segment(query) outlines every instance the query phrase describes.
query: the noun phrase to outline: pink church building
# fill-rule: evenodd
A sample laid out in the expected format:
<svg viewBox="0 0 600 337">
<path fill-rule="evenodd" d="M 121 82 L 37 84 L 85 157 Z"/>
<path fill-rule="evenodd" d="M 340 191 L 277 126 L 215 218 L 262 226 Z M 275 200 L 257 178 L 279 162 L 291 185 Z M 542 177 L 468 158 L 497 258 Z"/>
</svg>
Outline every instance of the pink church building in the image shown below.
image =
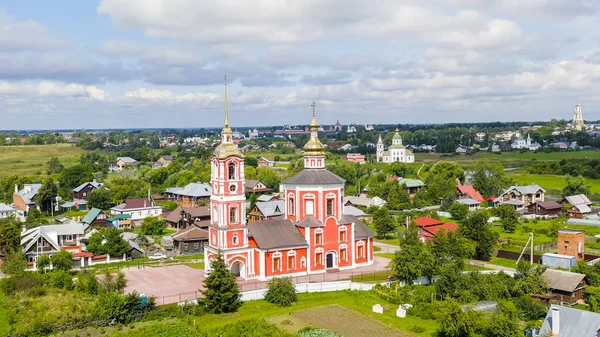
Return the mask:
<svg viewBox="0 0 600 337">
<path fill-rule="evenodd" d="M 315 115 L 315 103 L 313 102 L 313 117 L 310 127 L 310 139 L 304 147 L 304 170 L 281 183 L 281 191 L 285 199 L 285 219 L 266 220 L 246 224 L 246 201 L 244 191 L 244 157 L 233 141 L 233 133 L 229 125 L 227 95 L 227 85 L 225 85 L 225 123 L 221 135 L 221 143 L 215 150 L 211 168 L 212 195 L 210 199 L 211 221 L 209 228 L 209 243 L 205 255 L 205 272 L 210 273 L 210 264 L 219 250 L 234 274 L 245 279 L 267 280 L 273 277 L 310 275 L 365 266 L 373 264 L 373 232 L 355 216 L 343 214 L 345 180 L 325 169 L 325 149 L 318 137 L 318 125 Z"/>
</svg>

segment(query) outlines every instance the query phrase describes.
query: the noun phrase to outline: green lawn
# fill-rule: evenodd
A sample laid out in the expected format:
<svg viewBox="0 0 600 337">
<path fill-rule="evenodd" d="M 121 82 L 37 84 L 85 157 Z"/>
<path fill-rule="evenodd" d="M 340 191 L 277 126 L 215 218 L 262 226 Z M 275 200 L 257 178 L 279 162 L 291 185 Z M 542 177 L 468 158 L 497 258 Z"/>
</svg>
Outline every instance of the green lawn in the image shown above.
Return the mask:
<svg viewBox="0 0 600 337">
<path fill-rule="evenodd" d="M 0 292 L 0 336 L 7 336 L 10 330 L 10 327 L 8 319 L 8 311 L 7 307 L 5 303 L 6 298 L 3 292 L 1 290 Z"/>
<path fill-rule="evenodd" d="M 335 304 L 354 310 L 376 319 L 389 326 L 397 328 L 406 332 L 401 336 L 431 336 L 438 327 L 438 322 L 431 320 L 425 320 L 412 316 L 400 319 L 394 315 L 398 305 L 389 304 L 367 291 L 339 291 L 335 292 L 315 293 L 304 293 L 298 294 L 298 302 L 290 307 L 279 307 L 262 300 L 245 302 L 236 314 L 206 315 L 201 317 L 202 325 L 209 328 L 220 326 L 251 318 L 262 318 L 267 319 L 271 317 L 290 314 L 297 311 L 326 305 Z M 371 311 L 372 306 L 377 303 L 381 304 L 384 308 L 384 314 L 376 314 Z M 408 331 L 415 326 L 422 326 L 425 330 L 423 333 L 417 334 Z"/>
<path fill-rule="evenodd" d="M 444 154 L 436 153 L 415 153 L 415 161 L 433 162 L 441 160 L 459 162 L 473 162 L 483 159 L 496 161 L 513 163 L 524 162 L 529 162 L 534 159 L 538 161 L 559 161 L 563 159 L 592 159 L 600 157 L 600 151 L 596 150 L 583 150 L 581 151 L 554 152 L 548 153 L 538 152 L 540 153 L 530 152 L 523 153 L 515 152 L 503 152 L 497 154 L 486 152 L 477 153 L 472 155 L 457 155 L 444 157 Z"/>
<path fill-rule="evenodd" d="M 516 260 L 513 260 L 504 258 L 492 257 L 492 259 L 491 260 L 486 263 L 488 263 L 500 266 L 511 268 L 515 268 L 517 267 Z"/>
<path fill-rule="evenodd" d="M 548 194 L 555 195 L 560 195 L 562 190 L 567 185 L 565 176 L 536 174 L 508 174 L 514 181 L 520 185 L 527 185 L 535 183 L 546 189 Z M 590 188 L 590 192 L 593 194 L 600 194 L 600 179 L 589 179 L 585 178 L 586 183 Z"/>
<path fill-rule="evenodd" d="M 61 163 L 66 167 L 74 166 L 79 163 L 79 158 L 85 151 L 69 144 L 51 144 L 53 145 L 3 146 L 0 147 L 0 179 L 11 175 L 28 176 L 38 176 L 43 177 L 47 175 L 47 162 L 53 157 L 57 157 Z"/>
<path fill-rule="evenodd" d="M 197 269 L 204 270 L 204 263 L 190 263 L 188 264 L 185 265 L 191 268 Z"/>
</svg>

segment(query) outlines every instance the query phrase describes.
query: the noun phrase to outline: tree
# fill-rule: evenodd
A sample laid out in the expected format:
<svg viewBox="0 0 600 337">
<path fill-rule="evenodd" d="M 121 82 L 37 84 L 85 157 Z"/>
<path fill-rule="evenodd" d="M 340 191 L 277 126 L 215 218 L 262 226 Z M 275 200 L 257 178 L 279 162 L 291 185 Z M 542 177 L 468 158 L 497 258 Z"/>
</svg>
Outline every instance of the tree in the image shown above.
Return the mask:
<svg viewBox="0 0 600 337">
<path fill-rule="evenodd" d="M 267 167 L 258 167 L 257 170 L 257 178 L 262 182 L 269 188 L 275 189 L 276 191 L 279 187 L 280 181 L 281 181 L 274 169 Z"/>
<path fill-rule="evenodd" d="M 51 262 L 51 260 L 49 256 L 45 254 L 43 254 L 37 259 L 36 264 L 36 268 L 42 273 L 44 273 L 46 268 L 47 268 L 50 266 Z"/>
<path fill-rule="evenodd" d="M 50 259 L 52 263 L 54 271 L 55 270 L 59 270 L 70 271 L 73 266 L 73 257 L 72 253 L 69 252 L 64 250 L 61 250 L 52 256 Z"/>
<path fill-rule="evenodd" d="M 376 210 L 373 214 L 373 222 L 376 232 L 379 237 L 385 238 L 388 233 L 391 233 L 395 230 L 396 226 L 393 216 L 389 214 L 387 207 L 383 206 Z"/>
<path fill-rule="evenodd" d="M 493 209 L 494 214 L 501 219 L 503 226 L 505 232 L 513 233 L 516 229 L 517 225 L 519 221 L 519 213 L 515 210 L 513 206 L 509 205 L 502 205 Z"/>
<path fill-rule="evenodd" d="M 465 204 L 464 204 L 456 202 L 447 210 L 450 212 L 452 219 L 457 220 L 462 220 L 466 217 L 469 212 L 469 207 Z"/>
<path fill-rule="evenodd" d="M 143 219 L 141 226 L 141 231 L 143 235 L 162 235 L 167 226 L 166 220 L 151 216 Z"/>
<path fill-rule="evenodd" d="M 499 304 L 497 309 L 492 316 L 484 330 L 483 337 L 519 337 L 523 334 L 520 326 L 516 311 L 511 308 L 501 304 Z"/>
<path fill-rule="evenodd" d="M 205 298 L 201 302 L 208 312 L 217 314 L 222 313 L 228 313 L 237 311 L 242 304 L 241 296 L 237 282 L 235 277 L 228 268 L 220 251 L 210 265 L 212 270 L 208 277 L 203 281 L 205 290 L 201 291 Z"/>
<path fill-rule="evenodd" d="M 36 195 L 35 199 L 40 208 L 42 212 L 49 212 L 53 206 L 56 201 L 55 199 L 58 194 L 58 189 L 53 179 L 49 177 L 44 182 L 39 190 L 37 195 Z"/>
<path fill-rule="evenodd" d="M 470 239 L 476 243 L 475 256 L 477 259 L 484 260 L 488 260 L 491 258 L 495 244 L 499 235 L 491 230 L 491 226 L 488 222 L 488 217 L 485 211 L 480 210 L 480 211 L 471 212 L 466 216 L 460 229 L 462 235 L 467 238 Z"/>
<path fill-rule="evenodd" d="M 106 254 L 106 248 L 104 244 L 103 245 L 104 237 L 100 232 L 96 232 L 91 236 L 87 239 L 82 239 L 82 241 L 85 245 L 86 251 L 94 254 L 95 256 L 100 255 Z"/>
<path fill-rule="evenodd" d="M 580 260 L 575 267 L 573 267 L 571 271 L 576 273 L 585 274 L 591 286 L 600 286 L 600 265 L 598 264 L 592 265 L 588 265 L 586 261 Z"/>
<path fill-rule="evenodd" d="M 27 259 L 25 255 L 19 250 L 5 256 L 5 260 L 3 264 L 0 265 L 2 272 L 8 275 L 19 275 L 25 272 L 25 270 L 27 267 Z"/>
<path fill-rule="evenodd" d="M 437 315 L 437 321 L 441 323 L 437 331 L 438 335 L 442 337 L 464 337 L 469 336 L 475 327 L 475 313 L 471 310 L 464 311 L 455 299 L 449 299 L 440 303 L 439 311 Z"/>
<path fill-rule="evenodd" d="M 89 193 L 88 198 L 88 206 L 102 209 L 106 209 L 110 208 L 110 204 L 112 197 L 110 190 L 103 188 L 100 188 L 93 190 Z"/>
<path fill-rule="evenodd" d="M 502 192 L 504 188 L 510 185 L 511 181 L 506 174 L 501 164 L 497 164 L 492 161 L 485 160 L 478 161 L 472 174 L 472 186 L 484 196 L 498 195 Z"/>
<path fill-rule="evenodd" d="M 517 266 L 514 278 L 516 281 L 512 291 L 515 296 L 518 296 L 534 294 L 545 294 L 548 289 L 547 284 L 542 275 L 546 268 L 541 265 L 532 266 L 527 261 L 520 261 Z"/>
<path fill-rule="evenodd" d="M 277 277 L 272 279 L 268 283 L 268 290 L 265 296 L 265 300 L 271 303 L 276 304 L 283 307 L 288 306 L 297 301 L 297 292 L 295 287 L 292 282 L 291 278 L 287 277 Z"/>
<path fill-rule="evenodd" d="M 598 312 L 600 311 L 600 287 L 592 286 L 586 286 L 585 288 L 584 295 L 584 299 L 586 303 L 589 307 L 591 311 Z"/>
<path fill-rule="evenodd" d="M 48 163 L 48 170 L 49 174 L 56 174 L 61 172 L 64 168 L 64 167 L 60 162 L 57 157 L 52 157 Z"/>
<path fill-rule="evenodd" d="M 440 210 L 443 211 L 448 211 L 458 198 L 458 194 L 456 190 L 454 190 L 446 195 L 441 202 L 440 206 Z"/>
<path fill-rule="evenodd" d="M 120 236 L 120 231 L 115 228 L 109 228 L 105 234 L 106 238 L 106 242 L 104 246 L 107 254 L 111 256 L 119 257 L 129 252 L 130 248 L 129 244 Z"/>
<path fill-rule="evenodd" d="M 85 182 L 91 181 L 94 179 L 93 172 L 93 167 L 90 165 L 84 165 L 80 164 L 62 170 L 59 176 L 58 180 L 62 191 L 70 192 L 69 191 Z"/>
<path fill-rule="evenodd" d="M 456 270 L 462 270 L 464 267 L 466 259 L 471 258 L 475 253 L 475 243 L 467 238 L 463 237 L 459 231 L 448 231 L 441 229 L 436 234 L 429 243 L 429 247 L 435 259 L 435 265 L 438 270 L 446 266 L 450 266 Z"/>
<path fill-rule="evenodd" d="M 395 253 L 394 260 L 394 273 L 397 279 L 406 281 L 409 284 L 413 284 L 414 280 L 424 277 L 431 279 L 433 276 L 435 267 L 434 262 L 434 258 L 428 248 L 419 238 L 418 234 L 419 230 L 415 225 L 411 224 L 405 234 L 400 243 L 400 249 Z"/>
<path fill-rule="evenodd" d="M 589 187 L 585 183 L 585 179 L 581 175 L 574 177 L 567 175 L 566 180 L 567 186 L 563 189 L 562 193 L 562 197 L 574 195 L 583 194 L 587 195 L 590 191 Z"/>
<path fill-rule="evenodd" d="M 109 186 L 112 193 L 113 201 L 120 202 L 126 199 L 131 198 L 144 196 L 147 193 L 149 186 L 146 182 L 138 179 L 125 177 L 119 177 L 111 180 Z M 192 171 L 191 179 L 186 179 L 186 182 L 180 184 L 177 180 L 177 176 L 179 173 L 172 176 L 169 180 L 170 182 L 172 177 L 174 180 L 173 186 L 182 186 L 194 180 L 194 175 Z"/>
<path fill-rule="evenodd" d="M 0 219 L 0 253 L 7 254 L 13 253 L 18 250 L 20 246 L 21 236 L 21 225 L 16 219 L 12 218 L 8 218 L 6 219 Z"/>
</svg>

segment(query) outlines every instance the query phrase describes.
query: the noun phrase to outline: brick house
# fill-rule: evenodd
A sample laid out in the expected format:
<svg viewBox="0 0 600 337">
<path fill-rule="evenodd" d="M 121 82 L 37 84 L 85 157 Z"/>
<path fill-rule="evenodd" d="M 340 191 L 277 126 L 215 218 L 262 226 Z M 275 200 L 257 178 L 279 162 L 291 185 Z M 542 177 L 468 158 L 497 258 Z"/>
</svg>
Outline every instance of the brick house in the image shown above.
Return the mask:
<svg viewBox="0 0 600 337">
<path fill-rule="evenodd" d="M 585 255 L 585 233 L 583 230 L 565 229 L 558 229 L 558 237 L 557 250 L 558 254 L 577 257 L 577 261 L 583 259 Z"/>
</svg>

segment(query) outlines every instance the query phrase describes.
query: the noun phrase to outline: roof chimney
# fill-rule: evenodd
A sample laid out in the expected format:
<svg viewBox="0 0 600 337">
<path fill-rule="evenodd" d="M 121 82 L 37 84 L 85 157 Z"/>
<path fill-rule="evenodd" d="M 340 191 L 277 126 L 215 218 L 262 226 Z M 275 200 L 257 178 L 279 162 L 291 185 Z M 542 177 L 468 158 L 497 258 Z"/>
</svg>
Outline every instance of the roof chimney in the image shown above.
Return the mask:
<svg viewBox="0 0 600 337">
<path fill-rule="evenodd" d="M 555 306 L 556 307 L 552 307 L 551 319 L 551 323 L 552 335 L 556 336 L 559 334 L 560 330 L 560 318 L 559 307 Z"/>
</svg>

